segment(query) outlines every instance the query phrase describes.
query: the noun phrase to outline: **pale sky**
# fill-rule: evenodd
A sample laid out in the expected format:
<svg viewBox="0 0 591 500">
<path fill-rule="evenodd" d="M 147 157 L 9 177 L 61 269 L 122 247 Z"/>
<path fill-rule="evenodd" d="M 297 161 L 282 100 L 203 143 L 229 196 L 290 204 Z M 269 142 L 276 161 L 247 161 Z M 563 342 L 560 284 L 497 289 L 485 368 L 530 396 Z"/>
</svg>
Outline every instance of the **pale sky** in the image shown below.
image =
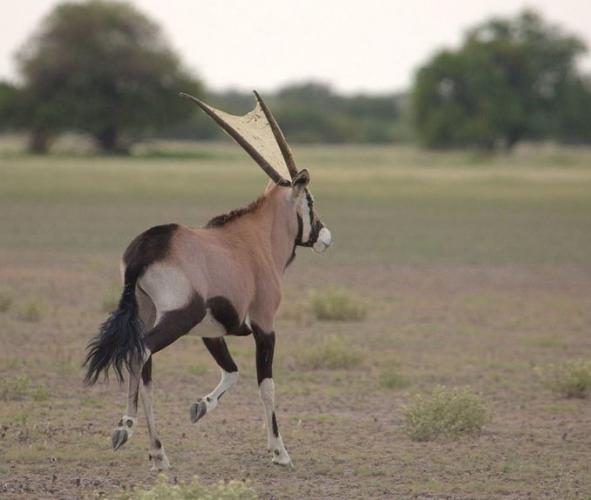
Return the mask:
<svg viewBox="0 0 591 500">
<path fill-rule="evenodd" d="M 130 1 L 161 25 L 167 37 L 188 68 L 196 72 L 212 88 L 270 91 L 287 82 L 313 80 L 328 83 L 341 92 L 387 92 L 403 90 L 409 86 L 415 69 L 438 48 L 457 46 L 465 30 L 491 15 L 514 15 L 525 7 L 535 8 L 547 19 L 578 35 L 591 48 L 591 0 L 407 0 L 401 1 L 367 0 L 134 0 Z M 0 22 L 0 78 L 15 80 L 16 72 L 13 56 L 15 51 L 59 0 L 4 0 Z M 591 69 L 591 55 L 581 61 L 586 69 Z"/>
</svg>

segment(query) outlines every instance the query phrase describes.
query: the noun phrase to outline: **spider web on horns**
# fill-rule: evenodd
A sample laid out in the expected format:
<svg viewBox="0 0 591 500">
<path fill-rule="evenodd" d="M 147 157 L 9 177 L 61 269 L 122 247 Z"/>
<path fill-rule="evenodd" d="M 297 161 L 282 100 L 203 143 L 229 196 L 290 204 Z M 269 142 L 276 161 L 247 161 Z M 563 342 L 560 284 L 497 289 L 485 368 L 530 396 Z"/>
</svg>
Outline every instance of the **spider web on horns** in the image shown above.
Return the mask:
<svg viewBox="0 0 591 500">
<path fill-rule="evenodd" d="M 227 113 L 211 106 L 209 106 L 217 115 L 225 121 L 241 135 L 247 142 L 251 144 L 268 163 L 285 179 L 290 180 L 291 178 L 287 166 L 271 129 L 271 127 L 258 101 L 253 110 L 242 116 L 238 116 Z"/>
</svg>

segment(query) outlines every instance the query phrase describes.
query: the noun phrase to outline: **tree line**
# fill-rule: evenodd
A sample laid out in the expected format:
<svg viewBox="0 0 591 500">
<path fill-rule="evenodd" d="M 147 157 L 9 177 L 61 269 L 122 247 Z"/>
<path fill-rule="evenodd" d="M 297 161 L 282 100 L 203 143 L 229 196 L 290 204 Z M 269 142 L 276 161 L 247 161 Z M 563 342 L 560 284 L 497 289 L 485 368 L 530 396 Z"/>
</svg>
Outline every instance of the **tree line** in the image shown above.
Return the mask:
<svg viewBox="0 0 591 500">
<path fill-rule="evenodd" d="M 467 32 L 459 49 L 439 51 L 418 69 L 410 92 L 346 96 L 336 92 L 328 85 L 317 82 L 294 83 L 265 96 L 291 142 L 345 143 L 388 143 L 416 141 L 428 147 L 510 148 L 520 141 L 548 140 L 591 143 L 591 80 L 580 72 L 576 61 L 587 51 L 582 41 L 547 22 L 535 13 L 527 10 L 514 18 L 493 18 Z M 252 95 L 236 91 L 214 92 L 195 75 L 185 70 L 179 56 L 170 49 L 157 24 L 128 3 L 116 1 L 63 2 L 51 12 L 16 54 L 21 84 L 0 82 L 0 130 L 28 131 L 30 150 L 40 153 L 46 152 L 55 138 L 64 131 L 81 131 L 93 137 L 98 147 L 105 152 L 126 151 L 131 142 L 147 137 L 217 139 L 221 133 L 206 117 L 177 97 L 178 90 L 195 94 L 221 108 L 237 114 L 249 111 L 254 103 Z"/>
</svg>

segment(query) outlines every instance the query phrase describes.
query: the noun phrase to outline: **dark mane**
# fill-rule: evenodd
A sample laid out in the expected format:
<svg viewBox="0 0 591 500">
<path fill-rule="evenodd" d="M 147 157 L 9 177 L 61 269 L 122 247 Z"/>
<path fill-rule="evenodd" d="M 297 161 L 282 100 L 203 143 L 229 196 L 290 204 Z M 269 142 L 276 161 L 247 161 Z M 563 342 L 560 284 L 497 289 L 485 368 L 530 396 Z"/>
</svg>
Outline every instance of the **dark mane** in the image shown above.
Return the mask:
<svg viewBox="0 0 591 500">
<path fill-rule="evenodd" d="M 209 220 L 205 226 L 205 228 L 209 228 L 220 227 L 248 213 L 255 212 L 262 204 L 265 198 L 261 196 L 253 202 L 246 207 L 232 210 L 230 212 L 216 216 Z"/>
</svg>

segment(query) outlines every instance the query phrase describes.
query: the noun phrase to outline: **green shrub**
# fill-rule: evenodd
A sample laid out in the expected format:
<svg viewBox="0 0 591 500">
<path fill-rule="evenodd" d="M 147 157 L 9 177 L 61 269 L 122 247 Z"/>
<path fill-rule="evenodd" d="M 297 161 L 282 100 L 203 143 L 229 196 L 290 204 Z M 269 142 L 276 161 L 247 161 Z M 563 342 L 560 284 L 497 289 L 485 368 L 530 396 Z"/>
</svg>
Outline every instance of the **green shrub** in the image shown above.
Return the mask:
<svg viewBox="0 0 591 500">
<path fill-rule="evenodd" d="M 7 293 L 5 292 L 1 292 L 0 295 L 0 312 L 5 312 L 9 310 L 11 305 L 13 301 L 11 296 Z"/>
<path fill-rule="evenodd" d="M 313 313 L 318 320 L 341 321 L 362 321 L 367 315 L 367 307 L 356 297 L 352 294 L 347 289 L 335 287 L 328 287 L 321 290 L 313 290 L 310 294 L 310 304 Z"/>
<path fill-rule="evenodd" d="M 475 434 L 481 431 L 482 427 L 489 419 L 489 412 L 485 403 L 481 398 L 465 389 L 448 389 L 438 385 L 428 397 L 417 395 L 412 399 L 411 403 L 404 408 L 406 420 L 405 430 L 411 439 L 417 441 L 427 441 L 442 438 L 455 438 L 465 434 Z"/>
<path fill-rule="evenodd" d="M 125 492 L 113 497 L 120 500 L 255 500 L 257 496 L 256 492 L 246 482 L 233 480 L 226 483 L 220 482 L 214 485 L 206 485 L 200 482 L 196 477 L 189 483 L 170 484 L 165 475 L 160 475 L 156 483 L 152 488 L 146 489 L 135 489 L 130 492 Z"/>
<path fill-rule="evenodd" d="M 379 383 L 382 388 L 389 389 L 401 389 L 410 386 L 410 380 L 401 374 L 396 370 L 392 368 L 388 368 L 390 369 L 385 370 L 380 374 Z"/>
<path fill-rule="evenodd" d="M 6 378 L 0 379 L 0 400 L 4 401 L 19 400 L 24 399 L 29 394 L 30 386 L 30 379 L 26 376 L 20 376 L 22 377 Z"/>
<path fill-rule="evenodd" d="M 24 304 L 19 307 L 17 315 L 18 319 L 29 322 L 37 322 L 41 320 L 42 314 L 42 309 L 40 305 L 35 301 L 31 301 Z"/>
<path fill-rule="evenodd" d="M 41 401 L 45 401 L 49 399 L 49 392 L 46 386 L 42 385 L 39 385 L 30 391 L 30 395 L 34 401 L 40 402 Z"/>
<path fill-rule="evenodd" d="M 543 383 L 550 389 L 568 398 L 585 398 L 591 396 L 591 360 L 577 360 L 557 365 L 550 365 L 544 368 L 539 368 L 538 371 L 542 378 Z"/>
<path fill-rule="evenodd" d="M 363 361 L 363 352 L 340 336 L 330 335 L 321 338 L 316 341 L 309 347 L 298 352 L 297 355 L 298 364 L 305 369 L 346 369 L 358 366 Z"/>
</svg>

